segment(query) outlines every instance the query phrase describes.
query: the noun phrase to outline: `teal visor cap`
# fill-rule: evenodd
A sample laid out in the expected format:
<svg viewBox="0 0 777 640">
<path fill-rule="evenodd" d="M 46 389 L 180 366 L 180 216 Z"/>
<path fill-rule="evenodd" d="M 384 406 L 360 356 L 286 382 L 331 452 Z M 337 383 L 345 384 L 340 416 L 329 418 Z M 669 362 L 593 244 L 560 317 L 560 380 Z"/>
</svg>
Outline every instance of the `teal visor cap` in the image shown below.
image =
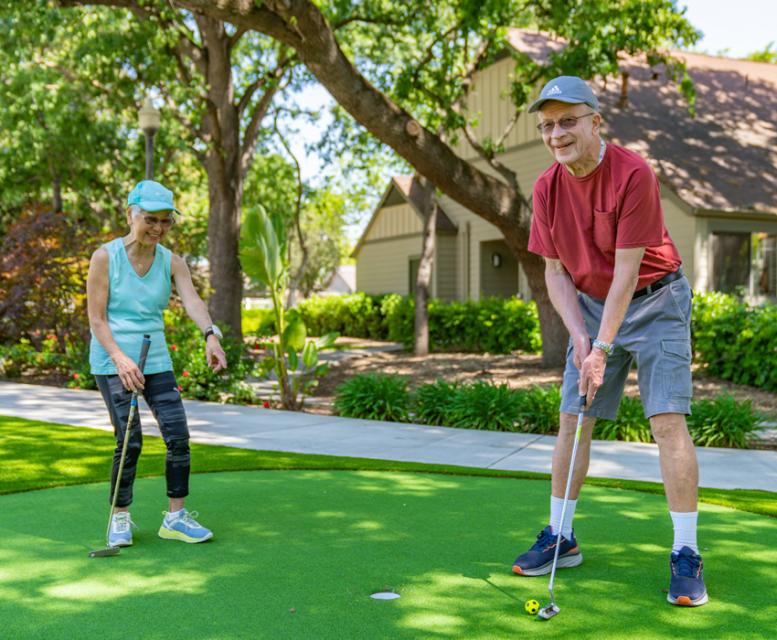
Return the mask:
<svg viewBox="0 0 777 640">
<path fill-rule="evenodd" d="M 129 194 L 127 201 L 127 206 L 136 205 L 146 211 L 152 212 L 170 210 L 180 214 L 180 212 L 175 207 L 173 201 L 174 193 L 157 182 L 149 180 L 143 180 L 136 185 Z"/>
</svg>

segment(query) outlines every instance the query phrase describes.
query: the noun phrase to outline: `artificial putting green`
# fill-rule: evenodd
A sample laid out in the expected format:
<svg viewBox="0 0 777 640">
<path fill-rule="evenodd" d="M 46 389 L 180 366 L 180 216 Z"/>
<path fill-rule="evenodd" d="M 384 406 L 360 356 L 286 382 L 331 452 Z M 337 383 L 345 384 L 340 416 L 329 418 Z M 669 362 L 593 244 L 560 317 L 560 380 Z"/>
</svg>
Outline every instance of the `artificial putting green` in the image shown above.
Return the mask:
<svg viewBox="0 0 777 640">
<path fill-rule="evenodd" d="M 107 508 L 107 482 L 0 496 L 0 614 L 2 637 L 55 640 L 61 638 L 221 639 L 513 638 L 528 634 L 538 638 L 767 638 L 774 630 L 777 608 L 774 597 L 777 557 L 777 519 L 701 504 L 699 536 L 705 558 L 710 604 L 697 609 L 676 608 L 665 602 L 671 525 L 663 496 L 599 487 L 584 488 L 575 525 L 585 560 L 580 568 L 559 571 L 555 593 L 562 613 L 547 623 L 521 612 L 526 598 L 547 602 L 547 578 L 520 578 L 509 573 L 512 559 L 529 544 L 547 515 L 547 483 L 531 480 L 374 471 L 245 471 L 194 475 L 190 505 L 215 532 L 214 541 L 196 546 L 161 540 L 155 535 L 165 503 L 163 478 L 138 479 L 132 514 L 141 529 L 135 533 L 135 546 L 112 558 L 89 559 L 88 550 L 102 545 Z M 371 591 L 395 589 L 402 598 L 386 602 L 370 600 Z"/>
</svg>

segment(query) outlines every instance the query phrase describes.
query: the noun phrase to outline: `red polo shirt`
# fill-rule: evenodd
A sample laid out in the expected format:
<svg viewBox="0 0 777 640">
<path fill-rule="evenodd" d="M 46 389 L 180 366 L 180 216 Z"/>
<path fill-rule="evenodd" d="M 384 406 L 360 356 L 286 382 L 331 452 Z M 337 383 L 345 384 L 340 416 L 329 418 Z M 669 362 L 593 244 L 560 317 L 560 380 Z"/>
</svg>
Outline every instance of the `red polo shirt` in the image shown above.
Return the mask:
<svg viewBox="0 0 777 640">
<path fill-rule="evenodd" d="M 616 248 L 646 247 L 636 289 L 642 288 L 679 268 L 681 259 L 664 223 L 658 180 L 646 161 L 635 153 L 613 144 L 608 144 L 603 160 L 593 172 L 583 177 L 575 177 L 563 166 L 556 162 L 537 179 L 533 193 L 533 216 L 528 247 L 531 252 L 560 261 L 570 275 L 577 289 L 597 299 L 605 300 L 612 282 Z"/>
</svg>

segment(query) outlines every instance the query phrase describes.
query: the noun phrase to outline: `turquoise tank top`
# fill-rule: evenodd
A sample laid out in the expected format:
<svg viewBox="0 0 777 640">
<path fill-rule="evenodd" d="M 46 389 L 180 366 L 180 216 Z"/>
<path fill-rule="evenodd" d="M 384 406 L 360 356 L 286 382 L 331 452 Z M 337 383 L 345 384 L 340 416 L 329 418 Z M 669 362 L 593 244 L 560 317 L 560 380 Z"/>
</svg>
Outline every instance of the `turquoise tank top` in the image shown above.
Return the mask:
<svg viewBox="0 0 777 640">
<path fill-rule="evenodd" d="M 163 310 L 167 307 L 171 293 L 171 251 L 157 244 L 154 260 L 150 269 L 143 277 L 139 276 L 130 263 L 122 238 L 118 238 L 102 246 L 107 250 L 109 258 L 109 288 L 106 315 L 114 339 L 125 354 L 136 362 L 139 358 L 143 334 L 150 334 L 151 342 L 144 370 L 145 375 L 173 370 L 164 334 Z M 89 358 L 92 375 L 117 375 L 117 370 L 112 360 L 104 348 L 92 333 Z"/>
</svg>

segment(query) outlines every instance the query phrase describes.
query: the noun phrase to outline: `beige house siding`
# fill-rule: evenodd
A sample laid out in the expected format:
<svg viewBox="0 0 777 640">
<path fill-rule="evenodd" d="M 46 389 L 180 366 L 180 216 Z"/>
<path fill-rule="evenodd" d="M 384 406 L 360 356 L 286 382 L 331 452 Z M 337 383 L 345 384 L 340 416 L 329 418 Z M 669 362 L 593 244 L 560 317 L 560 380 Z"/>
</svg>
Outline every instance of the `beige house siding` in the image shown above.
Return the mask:
<svg viewBox="0 0 777 640">
<path fill-rule="evenodd" d="M 411 257 L 419 257 L 421 252 L 422 238 L 419 234 L 395 239 L 366 242 L 362 245 L 356 260 L 357 282 L 357 291 L 374 294 L 398 293 L 405 296 L 409 293 L 409 261 Z"/>
<path fill-rule="evenodd" d="M 423 229 L 422 224 L 418 215 L 409 204 L 403 204 L 383 208 L 375 218 L 367 234 L 365 241 L 369 241 L 405 235 L 422 233 Z"/>
<path fill-rule="evenodd" d="M 478 125 L 474 128 L 477 140 L 481 141 L 488 137 L 494 140 L 501 138 L 505 128 L 514 115 L 515 108 L 510 97 L 510 83 L 515 62 L 508 57 L 475 74 L 473 88 L 467 99 L 467 107 L 470 115 L 478 118 Z M 504 141 L 504 148 L 508 149 L 529 142 L 542 140 L 536 129 L 536 116 L 523 111 Z M 456 153 L 462 158 L 469 159 L 478 155 L 462 136 L 455 148 Z"/>
<path fill-rule="evenodd" d="M 696 283 L 695 266 L 696 259 L 697 220 L 679 206 L 673 198 L 665 196 L 662 192 L 662 204 L 666 227 L 680 254 L 683 264 L 683 269 L 693 287 Z"/>
</svg>

